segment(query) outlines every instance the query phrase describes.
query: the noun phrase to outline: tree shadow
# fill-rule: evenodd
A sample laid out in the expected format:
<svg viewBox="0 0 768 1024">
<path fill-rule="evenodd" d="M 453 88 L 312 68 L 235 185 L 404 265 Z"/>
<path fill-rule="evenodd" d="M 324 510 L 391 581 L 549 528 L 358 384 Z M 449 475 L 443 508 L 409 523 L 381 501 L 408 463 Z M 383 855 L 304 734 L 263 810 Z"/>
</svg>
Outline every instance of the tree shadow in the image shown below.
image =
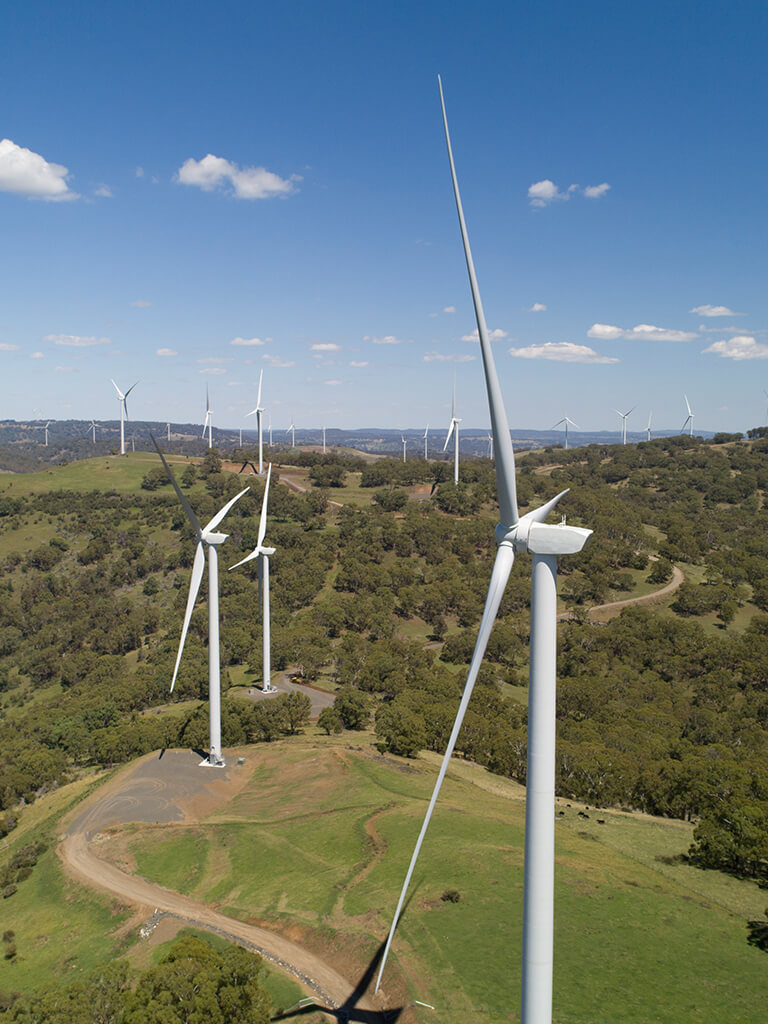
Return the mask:
<svg viewBox="0 0 768 1024">
<path fill-rule="evenodd" d="M 768 920 L 754 920 L 747 922 L 748 932 L 748 936 L 747 940 L 749 944 L 768 953 Z"/>
</svg>

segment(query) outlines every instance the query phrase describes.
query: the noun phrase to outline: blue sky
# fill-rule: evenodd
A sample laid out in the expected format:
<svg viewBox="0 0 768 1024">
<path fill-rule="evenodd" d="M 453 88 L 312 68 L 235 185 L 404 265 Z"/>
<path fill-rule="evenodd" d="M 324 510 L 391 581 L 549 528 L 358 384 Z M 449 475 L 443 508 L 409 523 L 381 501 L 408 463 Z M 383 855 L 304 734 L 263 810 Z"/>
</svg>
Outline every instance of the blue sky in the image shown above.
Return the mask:
<svg viewBox="0 0 768 1024">
<path fill-rule="evenodd" d="M 0 399 L 0 418 L 116 418 L 119 407 L 109 378 L 124 388 L 140 380 L 128 403 L 133 418 L 202 422 L 207 384 L 216 425 L 238 427 L 254 404 L 259 371 L 264 369 L 264 402 L 275 426 L 447 427 L 454 371 L 463 426 L 485 427 L 487 415 L 471 305 L 443 141 L 436 76 L 441 73 L 471 241 L 511 426 L 546 429 L 566 413 L 585 430 L 616 428 L 615 408 L 637 407 L 628 428 L 672 428 L 683 424 L 686 392 L 702 430 L 742 430 L 766 421 L 768 306 L 766 295 L 766 6 L 758 3 L 475 3 L 468 5 L 339 2 L 245 3 L 31 3 L 0 12 Z"/>
</svg>

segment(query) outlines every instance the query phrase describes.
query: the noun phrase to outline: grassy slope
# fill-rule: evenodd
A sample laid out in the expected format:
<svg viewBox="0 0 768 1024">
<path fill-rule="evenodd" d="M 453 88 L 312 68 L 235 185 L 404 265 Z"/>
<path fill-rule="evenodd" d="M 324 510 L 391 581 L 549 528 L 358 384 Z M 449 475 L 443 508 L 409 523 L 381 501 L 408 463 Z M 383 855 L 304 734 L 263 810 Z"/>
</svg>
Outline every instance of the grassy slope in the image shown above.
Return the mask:
<svg viewBox="0 0 768 1024">
<path fill-rule="evenodd" d="M 434 776 L 434 767 L 422 761 L 412 765 L 346 747 L 342 741 L 302 740 L 253 749 L 257 765 L 251 783 L 230 805 L 203 826 L 133 833 L 130 846 L 142 875 L 216 904 L 230 914 L 271 919 L 284 926 L 296 921 L 322 935 L 329 929 L 358 934 L 360 939 L 384 936 Z M 604 826 L 562 805 L 567 817 L 558 825 L 555 1018 L 559 1022 L 756 1021 L 764 1019 L 765 954 L 747 946 L 744 916 L 757 916 L 766 898 L 755 886 L 657 860 L 685 852 L 690 840 L 690 825 L 600 812 Z M 511 1021 L 518 1002 L 524 806 L 516 785 L 487 776 L 474 766 L 458 765 L 449 778 L 416 874 L 414 893 L 396 939 L 393 968 L 405 972 L 412 996 L 438 1007 L 429 1019 Z M 452 886 L 463 894 L 458 904 L 440 902 L 441 893 Z"/>
</svg>

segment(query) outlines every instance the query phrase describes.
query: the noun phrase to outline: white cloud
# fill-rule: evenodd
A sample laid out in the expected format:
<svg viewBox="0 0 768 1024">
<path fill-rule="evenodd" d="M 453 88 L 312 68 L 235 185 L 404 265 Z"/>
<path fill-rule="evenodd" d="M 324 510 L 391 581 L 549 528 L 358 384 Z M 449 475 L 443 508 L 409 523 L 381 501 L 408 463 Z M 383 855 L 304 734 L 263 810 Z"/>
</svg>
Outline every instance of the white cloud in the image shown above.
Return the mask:
<svg viewBox="0 0 768 1024">
<path fill-rule="evenodd" d="M 55 366 L 55 372 L 60 373 L 68 373 L 73 372 L 73 367 L 67 366 Z"/>
<path fill-rule="evenodd" d="M 57 346 L 82 348 L 112 344 L 111 339 L 104 337 L 100 338 L 89 336 L 53 335 L 45 336 L 44 341 L 53 342 Z"/>
<path fill-rule="evenodd" d="M 169 357 L 178 355 L 178 352 L 172 349 L 168 348 L 160 348 L 156 350 L 156 355 L 162 357 Z"/>
<path fill-rule="evenodd" d="M 341 346 L 334 343 L 318 343 L 310 345 L 311 351 L 322 352 L 336 352 L 341 350 Z"/>
<path fill-rule="evenodd" d="M 207 367 L 197 371 L 201 374 L 218 375 L 225 375 L 227 371 L 221 367 Z"/>
<path fill-rule="evenodd" d="M 367 361 L 350 361 L 348 366 L 358 368 L 367 367 L 370 363 Z"/>
<path fill-rule="evenodd" d="M 689 312 L 695 314 L 706 317 L 737 316 L 743 316 L 744 314 L 735 312 L 725 306 L 716 306 L 708 304 L 692 308 Z"/>
<path fill-rule="evenodd" d="M 547 311 L 548 307 L 544 304 L 536 302 L 526 311 L 530 312 L 534 312 L 534 313 Z"/>
<path fill-rule="evenodd" d="M 363 340 L 370 340 L 373 344 L 380 345 L 396 345 L 413 343 L 413 339 L 399 339 L 394 336 L 372 337 L 365 336 Z"/>
<path fill-rule="evenodd" d="M 25 196 L 29 198 L 56 201 L 77 199 L 78 195 L 69 189 L 66 180 L 69 175 L 67 168 L 61 165 L 47 162 L 41 155 L 16 144 L 9 139 L 5 138 L 0 141 L 0 190 Z"/>
<path fill-rule="evenodd" d="M 438 361 L 451 361 L 459 363 L 463 363 L 476 360 L 476 356 L 468 354 L 459 355 L 455 354 L 447 354 L 431 351 L 423 356 L 423 361 L 427 362 Z"/>
<path fill-rule="evenodd" d="M 257 337 L 249 339 L 237 337 L 230 341 L 230 345 L 243 347 L 260 346 L 264 346 L 270 339 L 265 339 L 263 340 Z"/>
<path fill-rule="evenodd" d="M 95 196 L 108 198 L 113 196 L 112 189 L 108 185 L 104 184 L 100 184 L 94 191 Z"/>
<path fill-rule="evenodd" d="M 283 368 L 291 367 L 296 365 L 294 361 L 283 360 L 278 356 L 270 354 L 264 354 L 262 358 L 266 361 L 269 366 Z"/>
<path fill-rule="evenodd" d="M 508 333 L 500 329 L 494 329 L 488 332 L 489 341 L 499 341 L 508 337 Z M 479 334 L 477 328 L 470 334 L 461 336 L 461 341 L 474 342 L 479 343 Z"/>
<path fill-rule="evenodd" d="M 153 303 L 142 299 L 138 299 L 131 302 L 131 307 L 141 308 L 145 308 L 152 307 Z"/>
<path fill-rule="evenodd" d="M 31 353 L 30 358 L 35 359 L 41 359 L 45 358 L 44 353 L 38 351 L 36 352 Z"/>
<path fill-rule="evenodd" d="M 603 183 L 595 186 L 588 186 L 584 188 L 583 193 L 585 197 L 592 199 L 600 198 L 610 190 L 611 186 L 607 183 Z"/>
<path fill-rule="evenodd" d="M 178 171 L 175 180 L 179 183 L 198 187 L 205 191 L 209 191 L 226 186 L 227 182 L 231 185 L 233 195 L 240 199 L 262 199 L 288 195 L 297 190 L 295 182 L 302 180 L 295 174 L 289 179 L 283 179 L 262 167 L 241 167 L 224 158 L 208 154 L 199 161 L 189 158 Z"/>
<path fill-rule="evenodd" d="M 533 345 L 517 349 L 513 348 L 508 349 L 510 355 L 517 358 L 532 359 L 540 359 L 552 361 L 575 363 L 615 363 L 620 361 L 616 358 L 602 356 L 589 347 L 570 343 L 550 343 L 538 345 Z"/>
<path fill-rule="evenodd" d="M 723 358 L 728 358 L 737 361 L 768 358 L 768 345 L 756 341 L 754 337 L 742 335 L 715 342 L 703 351 L 716 354 Z"/>
<path fill-rule="evenodd" d="M 615 340 L 619 338 L 623 338 L 628 340 L 686 342 L 698 337 L 697 333 L 659 327 L 648 324 L 640 324 L 630 329 L 625 329 L 612 325 L 596 323 L 587 331 L 587 336 L 601 340 Z"/>
<path fill-rule="evenodd" d="M 443 308 L 442 312 L 445 314 L 454 314 L 456 311 L 456 306 L 450 305 Z"/>
<path fill-rule="evenodd" d="M 138 178 L 143 178 L 145 173 L 143 167 L 139 166 L 137 166 L 135 170 L 135 176 Z"/>
<path fill-rule="evenodd" d="M 329 379 L 324 381 L 325 384 L 329 386 L 338 386 L 343 384 L 343 381 L 336 379 Z"/>
<path fill-rule="evenodd" d="M 5 343 L 0 343 L 0 351 L 17 351 L 19 348 L 19 346 L 11 344 Z"/>
<path fill-rule="evenodd" d="M 564 200 L 568 198 L 567 193 L 561 193 L 556 185 L 550 179 L 545 179 L 531 185 L 528 190 L 528 197 L 531 205 L 535 207 L 543 207 L 556 200 Z"/>
</svg>

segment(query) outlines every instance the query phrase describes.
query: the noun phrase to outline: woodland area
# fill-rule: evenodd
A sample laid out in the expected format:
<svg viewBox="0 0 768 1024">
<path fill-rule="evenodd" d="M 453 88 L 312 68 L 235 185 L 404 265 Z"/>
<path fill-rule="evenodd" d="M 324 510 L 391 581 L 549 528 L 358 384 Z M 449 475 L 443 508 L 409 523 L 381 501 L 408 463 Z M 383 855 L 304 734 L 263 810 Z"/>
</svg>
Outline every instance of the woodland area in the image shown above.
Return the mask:
<svg viewBox="0 0 768 1024">
<path fill-rule="evenodd" d="M 558 510 L 595 533 L 581 555 L 561 559 L 559 580 L 564 620 L 559 628 L 557 792 L 599 806 L 618 806 L 697 821 L 690 857 L 699 864 L 768 882 L 768 542 L 764 496 L 768 487 L 768 441 L 678 437 L 634 445 L 528 452 L 518 462 L 518 498 L 523 509 L 570 487 Z M 0 495 L 0 741 L 0 834 L 13 829 L 20 805 L 90 767 L 112 765 L 164 746 L 205 746 L 208 728 L 205 583 L 191 627 L 173 699 L 168 692 L 195 545 L 185 517 L 162 472 L 150 467 L 135 494 L 101 490 Z M 268 540 L 271 545 L 273 666 L 337 691 L 334 705 L 318 722 L 328 732 L 373 726 L 382 749 L 413 758 L 421 749 L 444 751 L 472 652 L 495 548 L 495 477 L 489 459 L 465 460 L 457 488 L 444 462 L 376 460 L 280 452 L 281 466 L 308 474 L 308 489 L 300 494 L 272 478 Z M 529 567 L 521 557 L 512 575 L 456 751 L 492 771 L 525 782 Z M 261 676 L 261 637 L 255 565 L 220 577 L 223 686 L 246 665 Z M 223 744 L 274 741 L 306 724 L 310 702 L 299 693 L 255 704 L 233 690 L 222 701 Z M 224 471 L 214 451 L 179 476 L 202 522 L 243 486 L 243 478 Z M 251 490 L 228 515 L 222 568 L 255 545 L 263 484 L 250 477 Z M 680 566 L 686 580 L 665 606 L 628 608 L 607 623 L 591 621 L 589 607 L 661 587 Z M 4 897 L 20 882 L 9 865 L 1 866 Z"/>
</svg>

